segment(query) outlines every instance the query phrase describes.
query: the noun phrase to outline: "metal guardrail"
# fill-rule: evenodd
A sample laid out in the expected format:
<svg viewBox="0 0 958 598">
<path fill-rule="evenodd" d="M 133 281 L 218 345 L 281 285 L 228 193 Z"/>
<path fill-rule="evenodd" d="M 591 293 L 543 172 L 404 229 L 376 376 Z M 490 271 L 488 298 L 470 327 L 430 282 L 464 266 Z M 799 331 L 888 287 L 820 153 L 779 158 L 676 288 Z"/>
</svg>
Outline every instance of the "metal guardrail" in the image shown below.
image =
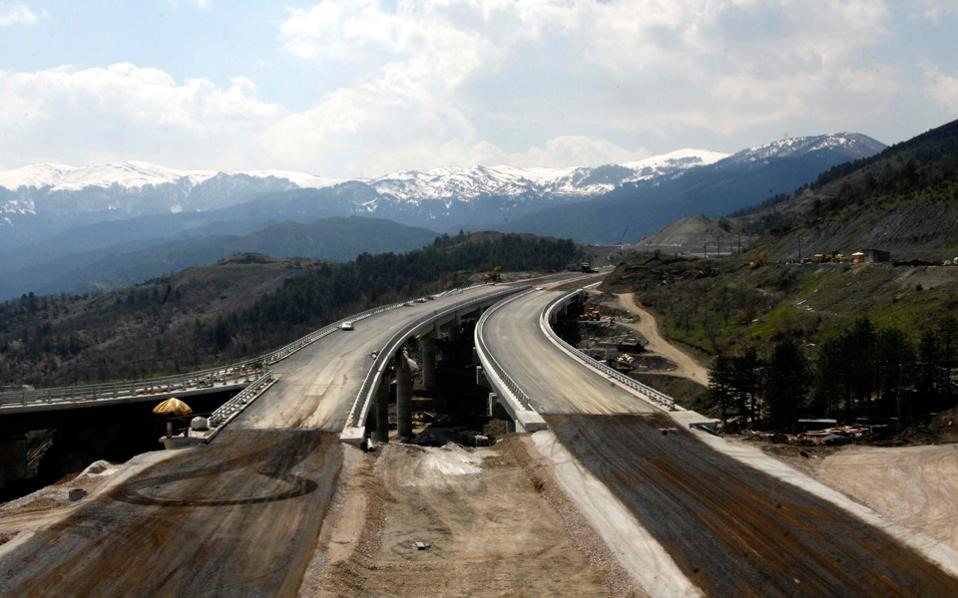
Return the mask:
<svg viewBox="0 0 958 598">
<path fill-rule="evenodd" d="M 264 355 L 231 364 L 168 376 L 129 381 L 124 381 L 86 385 L 17 390 L 0 392 L 0 408 L 7 406 L 38 406 L 65 403 L 120 399 L 188 391 L 244 383 L 250 383 L 254 377 L 260 376 L 263 369 L 282 360 L 339 329 L 342 323 L 348 321 L 359 321 L 381 313 L 402 307 L 405 303 L 396 303 L 367 310 L 344 318 L 308 334 Z M 453 289 L 433 296 L 440 296 L 484 286 L 480 284 L 460 289 Z"/>
<path fill-rule="evenodd" d="M 485 322 L 494 312 L 510 302 L 516 300 L 533 290 L 528 290 L 496 305 L 484 313 L 477 323 L 475 336 L 477 349 L 481 359 L 486 361 L 491 365 L 494 372 L 505 385 L 507 390 L 512 394 L 522 407 L 530 411 L 535 411 L 529 397 L 495 358 L 493 354 L 486 345 L 483 336 L 483 326 Z"/>
<path fill-rule="evenodd" d="M 577 290 L 560 297 L 551 303 L 545 308 L 540 316 L 542 327 L 551 339 L 586 364 L 665 407 L 671 411 L 675 409 L 675 400 L 670 396 L 631 378 L 586 354 L 565 341 L 553 330 L 550 324 L 553 312 L 561 305 L 568 303 L 583 291 Z"/>
<path fill-rule="evenodd" d="M 404 327 L 391 336 L 378 353 L 373 366 L 367 374 L 359 390 L 347 417 L 346 428 L 359 428 L 364 426 L 375 390 L 377 389 L 393 355 L 398 349 L 416 330 L 445 316 L 482 303 L 516 293 L 530 287 L 524 286 L 518 287 L 506 287 L 501 291 L 456 304 L 441 310 L 434 310 Z M 475 285 L 471 288 L 485 285 Z"/>
<path fill-rule="evenodd" d="M 242 409 L 263 390 L 273 382 L 274 378 L 272 370 L 266 370 L 266 372 L 225 403 L 212 412 L 208 420 L 210 428 L 216 428 L 226 421 L 233 413 Z"/>
</svg>

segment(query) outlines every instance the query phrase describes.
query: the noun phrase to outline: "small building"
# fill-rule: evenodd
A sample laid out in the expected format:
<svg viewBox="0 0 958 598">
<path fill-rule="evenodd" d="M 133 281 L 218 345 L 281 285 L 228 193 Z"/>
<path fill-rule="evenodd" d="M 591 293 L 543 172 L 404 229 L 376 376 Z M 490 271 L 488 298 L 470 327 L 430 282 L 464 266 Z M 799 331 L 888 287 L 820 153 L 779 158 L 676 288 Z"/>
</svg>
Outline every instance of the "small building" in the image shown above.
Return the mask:
<svg viewBox="0 0 958 598">
<path fill-rule="evenodd" d="M 866 263 L 870 263 L 887 262 L 891 260 L 891 253 L 887 251 L 878 249 L 866 249 L 868 248 L 860 250 L 863 255 L 863 261 Z"/>
</svg>

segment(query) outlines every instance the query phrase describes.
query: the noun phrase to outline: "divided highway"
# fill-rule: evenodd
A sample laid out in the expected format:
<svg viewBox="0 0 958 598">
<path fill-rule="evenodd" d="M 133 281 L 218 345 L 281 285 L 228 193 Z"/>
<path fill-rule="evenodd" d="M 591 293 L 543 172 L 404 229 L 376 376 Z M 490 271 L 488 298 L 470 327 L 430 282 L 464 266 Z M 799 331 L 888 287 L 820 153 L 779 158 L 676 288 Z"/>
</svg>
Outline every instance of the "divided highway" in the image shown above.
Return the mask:
<svg viewBox="0 0 958 598">
<path fill-rule="evenodd" d="M 665 549 L 688 579 L 711 595 L 958 595 L 958 581 L 890 536 L 816 496 L 757 471 L 705 445 L 687 430 L 681 429 L 664 412 L 611 382 L 608 378 L 588 368 L 551 342 L 539 326 L 539 315 L 560 294 L 554 291 L 537 291 L 507 302 L 487 314 L 481 333 L 483 344 L 524 392 L 568 451 L 612 492 Z"/>
<path fill-rule="evenodd" d="M 0 595 L 203 595 L 211 593 L 251 596 L 295 593 L 310 559 L 340 471 L 343 447 L 337 440 L 359 388 L 374 361 L 373 356 L 398 328 L 442 308 L 501 291 L 503 287 L 482 287 L 377 314 L 356 324 L 354 331 L 338 331 L 319 340 L 272 367 L 279 380 L 243 412 L 209 445 L 181 452 L 86 503 L 60 523 L 44 529 L 0 559 Z"/>
</svg>

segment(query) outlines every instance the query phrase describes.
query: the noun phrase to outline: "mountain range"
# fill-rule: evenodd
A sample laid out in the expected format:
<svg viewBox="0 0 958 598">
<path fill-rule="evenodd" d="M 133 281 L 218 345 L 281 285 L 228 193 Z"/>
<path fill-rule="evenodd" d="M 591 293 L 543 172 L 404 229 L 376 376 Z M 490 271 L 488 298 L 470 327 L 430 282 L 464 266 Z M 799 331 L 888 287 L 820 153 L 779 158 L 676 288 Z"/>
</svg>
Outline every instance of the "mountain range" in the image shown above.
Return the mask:
<svg viewBox="0 0 958 598">
<path fill-rule="evenodd" d="M 421 240 L 426 234 L 464 230 L 494 230 L 537 233 L 589 242 L 635 240 L 678 217 L 694 214 L 718 215 L 755 205 L 777 193 L 789 193 L 832 166 L 878 153 L 885 146 L 862 134 L 841 133 L 781 140 L 731 154 L 706 150 L 686 149 L 629 163 L 573 168 L 526 168 L 481 166 L 397 172 L 371 179 L 330 179 L 304 173 L 272 170 L 229 172 L 172 169 L 139 162 L 108 163 L 79 167 L 43 163 L 0 173 L 0 295 L 0 299 L 39 289 L 49 292 L 110 288 L 157 274 L 157 268 L 183 267 L 226 256 L 230 251 L 263 248 L 281 255 L 345 260 L 362 251 L 405 250 L 409 239 Z M 309 224 L 328 236 L 333 229 L 316 224 L 320 219 L 360 216 L 391 220 L 397 228 L 379 222 L 364 234 L 356 222 L 348 226 L 357 243 L 340 243 L 337 251 L 296 227 L 275 226 L 281 223 Z M 398 240 L 393 244 L 375 242 L 382 236 Z M 413 234 L 402 226 L 419 228 Z"/>
</svg>

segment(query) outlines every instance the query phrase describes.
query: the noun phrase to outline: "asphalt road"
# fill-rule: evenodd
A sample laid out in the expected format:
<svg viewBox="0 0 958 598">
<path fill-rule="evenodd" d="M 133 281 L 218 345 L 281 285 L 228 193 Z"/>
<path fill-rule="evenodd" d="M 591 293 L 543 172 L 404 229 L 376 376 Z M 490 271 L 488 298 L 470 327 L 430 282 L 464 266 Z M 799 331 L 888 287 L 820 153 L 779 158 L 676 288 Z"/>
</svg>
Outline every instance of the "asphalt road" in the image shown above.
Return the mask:
<svg viewBox="0 0 958 598">
<path fill-rule="evenodd" d="M 544 291 L 527 295 L 496 310 L 484 324 L 484 339 L 490 350 L 541 411 L 561 443 L 624 504 L 669 553 L 686 576 L 710 595 L 958 595 L 958 581 L 891 537 L 822 499 L 768 476 L 706 446 L 687 431 L 675 429 L 675 421 L 649 407 L 551 344 L 539 328 L 538 315 L 556 294 Z"/>
<path fill-rule="evenodd" d="M 647 413 L 653 410 L 649 404 L 611 382 L 608 378 L 584 366 L 570 357 L 545 337 L 539 326 L 539 316 L 544 306 L 565 292 L 544 290 L 531 293 L 497 309 L 483 325 L 483 337 L 489 350 L 531 399 L 537 411 L 542 414 L 582 413 L 603 414 L 628 413 Z"/>
<path fill-rule="evenodd" d="M 138 476 L 93 499 L 58 524 L 42 530 L 0 560 L 0 595 L 132 595 L 294 595 L 311 556 L 340 470 L 343 450 L 336 437 L 373 359 L 368 354 L 380 348 L 397 328 L 412 318 L 469 298 L 496 291 L 500 287 L 488 287 L 386 312 L 357 323 L 353 331 L 338 331 L 273 367 L 280 380 L 223 431 L 211 445 L 185 451 L 144 471 Z"/>
</svg>

